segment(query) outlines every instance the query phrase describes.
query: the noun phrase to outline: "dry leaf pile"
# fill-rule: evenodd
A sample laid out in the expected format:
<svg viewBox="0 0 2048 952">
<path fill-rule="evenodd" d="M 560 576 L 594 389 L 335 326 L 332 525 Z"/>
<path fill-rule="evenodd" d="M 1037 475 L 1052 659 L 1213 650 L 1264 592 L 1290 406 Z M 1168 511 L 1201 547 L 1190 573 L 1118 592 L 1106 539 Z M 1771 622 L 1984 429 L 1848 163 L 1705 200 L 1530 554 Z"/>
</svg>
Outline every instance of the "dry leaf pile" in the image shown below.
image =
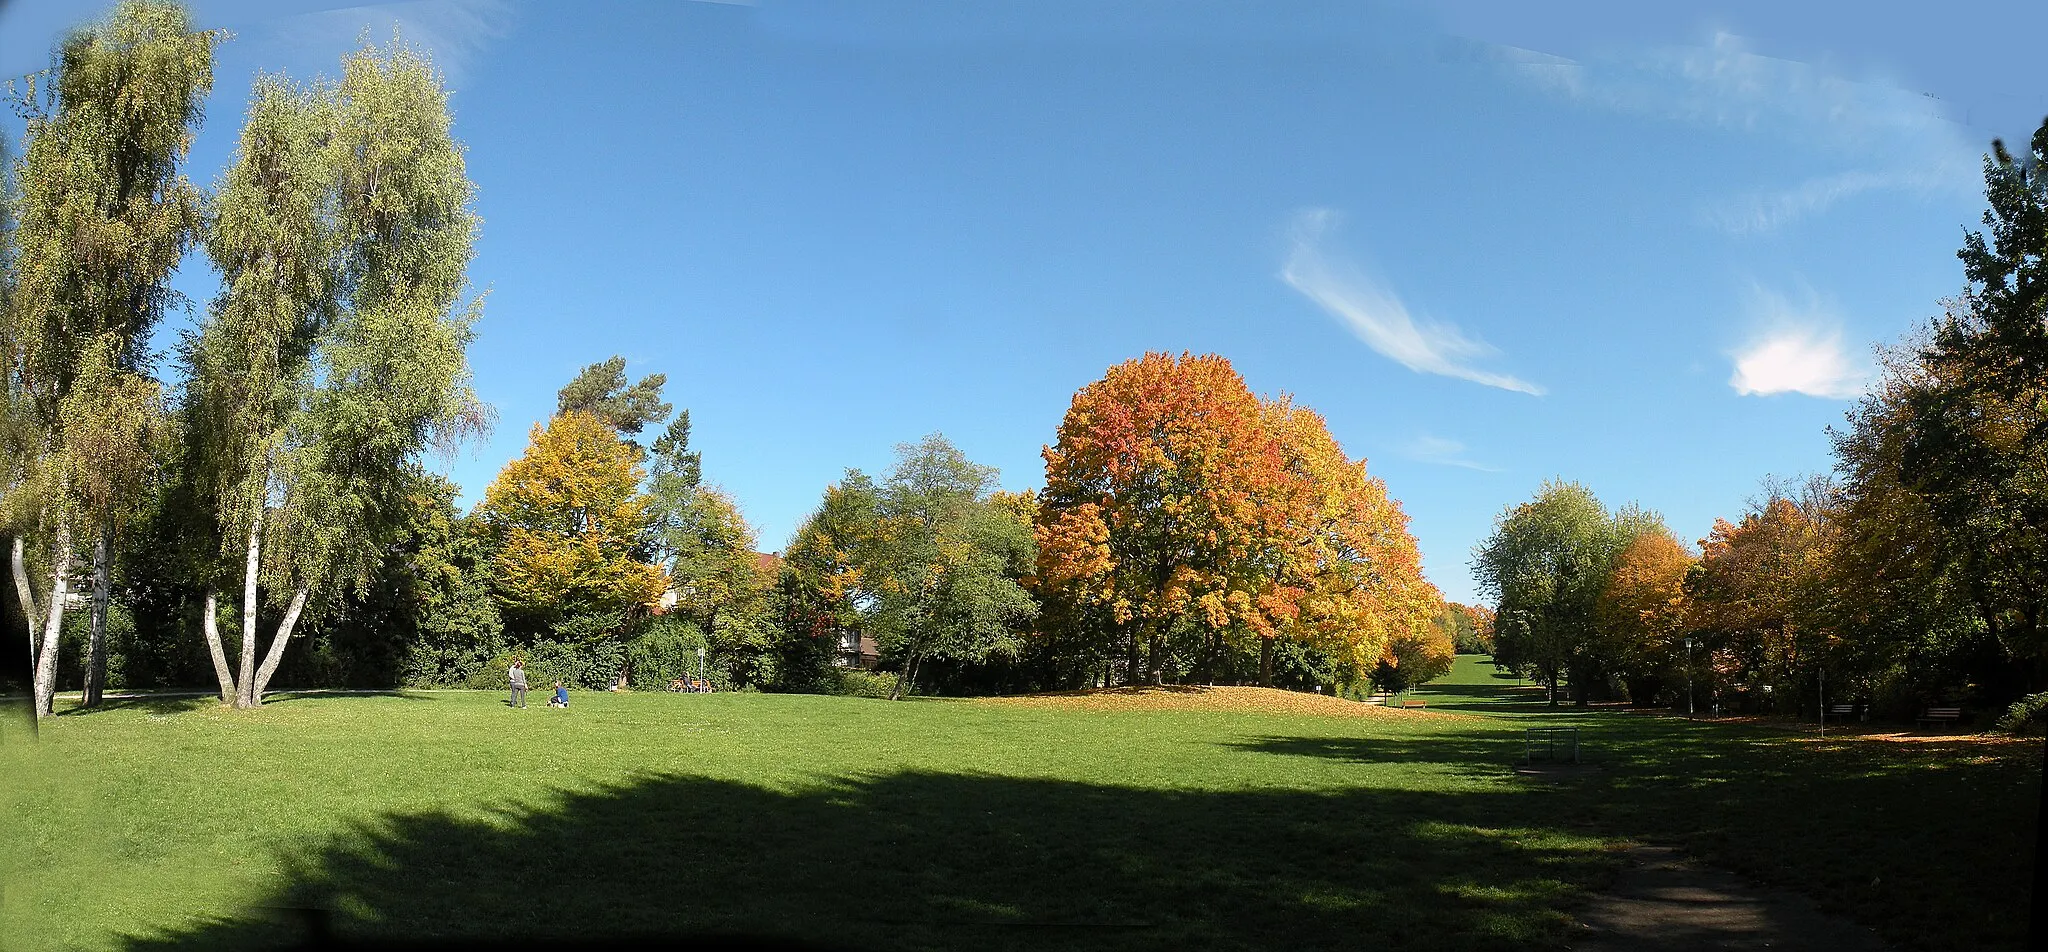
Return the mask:
<svg viewBox="0 0 2048 952">
<path fill-rule="evenodd" d="M 1449 717 L 1458 716 L 1421 709 L 1396 709 L 1324 695 L 1258 687 L 1181 685 L 1126 687 L 981 699 L 981 703 L 1080 710 L 1115 711 L 1183 711 L 1383 718 Z"/>
</svg>

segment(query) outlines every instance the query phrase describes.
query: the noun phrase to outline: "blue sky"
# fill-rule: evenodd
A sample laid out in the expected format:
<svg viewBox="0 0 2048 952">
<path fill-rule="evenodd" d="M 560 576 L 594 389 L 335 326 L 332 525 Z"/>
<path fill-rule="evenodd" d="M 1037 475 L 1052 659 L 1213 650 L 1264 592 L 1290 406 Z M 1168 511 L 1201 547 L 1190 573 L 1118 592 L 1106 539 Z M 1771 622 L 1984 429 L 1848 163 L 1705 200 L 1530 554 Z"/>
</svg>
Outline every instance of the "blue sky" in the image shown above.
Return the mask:
<svg viewBox="0 0 2048 952">
<path fill-rule="evenodd" d="M 1870 348 L 1908 332 L 1963 282 L 1954 251 L 1981 211 L 1979 159 L 1993 136 L 2023 140 L 2048 111 L 2048 86 L 2027 71 L 2048 5 L 1992 5 L 1860 19 L 1760 2 L 1664 9 L 1624 3 L 1277 4 L 825 2 L 582 4 L 441 0 L 375 6 L 194 0 L 199 22 L 232 30 L 189 174 L 209 183 L 226 163 L 255 72 L 329 73 L 366 30 L 381 41 L 396 27 L 445 68 L 484 223 L 471 280 L 489 295 L 472 357 L 479 392 L 500 414 L 495 435 L 445 465 L 473 502 L 579 366 L 621 353 L 634 373 L 668 373 L 670 400 L 691 410 L 708 477 L 732 491 L 774 550 L 846 467 L 885 470 L 894 445 L 940 430 L 1019 490 L 1042 480 L 1040 457 L 1074 390 L 1145 350 L 1220 352 L 1263 394 L 1287 392 L 1316 409 L 1407 507 L 1431 577 L 1453 599 L 1474 597 L 1466 559 L 1498 513 L 1554 476 L 1584 481 L 1609 503 L 1642 502 L 1690 540 L 1739 510 L 1764 477 L 1825 469 L 1826 437 L 1866 378 Z M 17 1 L 0 10 L 0 73 L 41 68 L 58 33 L 101 5 Z M 212 295 L 214 278 L 196 257 L 177 281 L 195 301 Z"/>
</svg>

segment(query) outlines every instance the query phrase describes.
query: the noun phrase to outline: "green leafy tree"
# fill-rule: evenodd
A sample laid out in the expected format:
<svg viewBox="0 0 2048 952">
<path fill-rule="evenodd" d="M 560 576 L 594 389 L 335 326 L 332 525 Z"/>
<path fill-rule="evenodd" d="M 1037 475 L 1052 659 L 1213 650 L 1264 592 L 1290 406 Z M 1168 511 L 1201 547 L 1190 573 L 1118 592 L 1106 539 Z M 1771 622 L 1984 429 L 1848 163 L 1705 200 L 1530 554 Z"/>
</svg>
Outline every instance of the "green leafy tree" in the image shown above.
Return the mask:
<svg viewBox="0 0 2048 952">
<path fill-rule="evenodd" d="M 756 536 L 730 495 L 714 486 L 697 486 L 686 496 L 670 524 L 663 527 L 662 540 L 670 559 L 668 566 L 676 610 L 715 640 L 726 626 L 755 623 L 760 610 L 759 603 L 772 579 L 764 577 L 756 551 Z"/>
<path fill-rule="evenodd" d="M 894 698 L 907 687 L 914 692 L 919 664 L 932 658 L 975 663 L 996 655 L 1016 656 L 1020 628 L 1036 615 L 1036 603 L 1020 584 L 1036 560 L 1030 498 L 995 492 L 996 470 L 972 463 L 944 437 L 934 433 L 918 443 L 898 446 L 896 464 L 877 494 L 876 535 L 858 556 L 876 594 L 869 621 L 881 650 L 901 667 Z"/>
<path fill-rule="evenodd" d="M 2022 154 L 2014 155 L 1999 141 L 1985 161 L 1986 231 L 1967 233 L 1959 254 L 1968 282 L 1966 292 L 1937 319 L 1904 398 L 1906 412 L 1897 417 L 1906 431 L 1900 469 L 1904 481 L 1961 543 L 1944 549 L 1945 558 L 1980 609 L 1983 622 L 2009 658 L 2027 668 L 2027 679 L 2037 687 L 2048 677 L 2048 505 L 2048 315 L 2048 129 L 2046 119 Z"/>
<path fill-rule="evenodd" d="M 421 472 L 413 498 L 413 518 L 405 534 L 402 561 L 386 576 L 396 576 L 403 612 L 411 627 L 402 677 L 408 683 L 424 685 L 462 684 L 502 653 L 504 624 L 491 588 L 490 557 L 479 528 L 455 509 L 456 486 L 444 478 Z"/>
<path fill-rule="evenodd" d="M 1971 550 L 1977 541 L 1967 524 L 1938 517 L 1933 501 L 1908 480 L 1905 457 L 1916 390 L 1936 385 L 1920 355 L 1927 341 L 1911 340 L 1881 352 L 1882 378 L 1849 414 L 1847 427 L 1829 431 L 1840 484 L 1835 552 L 1827 567 L 1833 619 L 1843 632 L 1840 663 L 1865 690 L 1911 704 L 1936 703 L 1959 697 L 1962 684 L 2006 685 L 1995 703 L 2028 688 L 1998 637 L 1996 587 L 1982 584 L 1976 570 L 1985 563 Z"/>
<path fill-rule="evenodd" d="M 332 330 L 340 302 L 335 174 L 331 164 L 336 115 L 332 89 L 302 89 L 279 77 L 260 77 L 252 93 L 238 152 L 217 190 L 206 248 L 224 282 L 199 332 L 186 342 L 186 475 L 210 515 L 206 540 L 222 557 L 204 566 L 205 604 L 202 626 L 224 703 L 254 704 L 262 586 L 269 581 L 275 591 L 296 591 L 285 556 L 292 539 L 273 524 L 278 493 L 312 452 L 309 410 L 319 346 Z M 227 566 L 236 555 L 241 573 L 239 672 L 231 668 L 214 621 L 219 586 L 233 576 Z M 264 564 L 266 528 L 271 528 L 273 559 Z"/>
<path fill-rule="evenodd" d="M 818 508 L 797 528 L 783 557 L 774 589 L 774 607 L 784 643 L 810 648 L 782 654 L 813 658 L 827 656 L 841 636 L 857 639 L 867 630 L 864 610 L 874 607 L 881 575 L 871 571 L 880 537 L 879 491 L 871 478 L 857 470 L 849 470 L 841 481 L 828 487 Z"/>
<path fill-rule="evenodd" d="M 243 630 L 238 674 L 229 668 L 218 634 L 211 588 L 201 623 L 224 695 L 240 706 L 257 706 L 315 589 L 331 594 L 368 583 L 382 559 L 382 546 L 403 520 L 414 458 L 429 449 L 450 447 L 485 427 L 488 415 L 470 388 L 466 353 L 481 302 L 462 302 L 476 228 L 472 196 L 440 78 L 419 53 L 366 47 L 345 59 L 338 83 L 299 91 L 280 81 L 258 84 L 238 158 L 221 189 L 220 224 L 208 246 L 223 274 L 224 288 L 192 349 L 195 431 L 221 549 L 242 554 Z M 260 590 L 281 616 L 259 667 L 256 663 Z"/>
<path fill-rule="evenodd" d="M 130 447 L 146 443 L 160 406 L 149 374 L 148 333 L 176 297 L 166 282 L 200 227 L 201 197 L 179 172 L 212 82 L 212 52 L 221 34 L 192 30 L 187 12 L 176 4 L 128 0 L 98 23 L 73 33 L 61 44 L 40 96 L 32 79 L 21 102 L 28 119 L 26 150 L 17 171 L 19 220 L 13 230 L 15 273 L 7 313 L 9 397 L 34 431 L 34 476 L 14 474 L 12 495 L 30 487 L 38 498 L 30 504 L 48 524 L 50 584 L 40 631 L 61 632 L 77 535 L 92 539 L 94 563 L 93 624 L 87 656 L 87 702 L 96 701 L 102 678 L 112 533 L 127 511 L 122 496 L 81 494 L 86 483 L 106 487 L 131 483 L 148 454 Z M 34 677 L 36 711 L 51 714 L 58 638 L 41 638 Z M 121 444 L 113 455 L 90 454 Z"/>
<path fill-rule="evenodd" d="M 1661 522 L 1654 514 L 1630 507 L 1612 515 L 1587 488 L 1574 482 L 1546 482 L 1533 500 L 1505 510 L 1497 520 L 1493 534 L 1475 550 L 1473 572 L 1482 591 L 1496 599 L 1496 660 L 1524 671 L 1546 686 L 1551 704 L 1557 704 L 1560 688 L 1568 685 L 1576 703 L 1586 704 L 1592 685 L 1603 678 L 1607 660 L 1599 653 L 1597 608 L 1616 559 L 1628 542 Z"/>
<path fill-rule="evenodd" d="M 828 489 L 820 507 L 794 535 L 777 592 L 786 631 L 815 643 L 843 634 L 873 636 L 885 660 L 899 671 L 892 698 L 915 688 L 920 666 L 933 659 L 973 664 L 1020 654 L 1020 632 L 1037 614 L 1036 602 L 1021 584 L 1037 557 L 1030 523 L 1035 513 L 1032 497 L 995 491 L 995 470 L 973 463 L 942 436 L 935 433 L 916 444 L 900 444 L 890 476 L 880 484 L 856 470 Z"/>
</svg>

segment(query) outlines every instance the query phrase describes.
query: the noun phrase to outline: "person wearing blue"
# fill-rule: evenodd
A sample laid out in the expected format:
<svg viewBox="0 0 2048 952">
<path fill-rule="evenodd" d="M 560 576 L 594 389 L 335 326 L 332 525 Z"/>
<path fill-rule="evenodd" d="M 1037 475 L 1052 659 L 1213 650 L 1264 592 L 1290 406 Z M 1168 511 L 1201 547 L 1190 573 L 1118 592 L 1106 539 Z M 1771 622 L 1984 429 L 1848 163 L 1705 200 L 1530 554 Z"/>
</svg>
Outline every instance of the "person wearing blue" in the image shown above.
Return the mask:
<svg viewBox="0 0 2048 952">
<path fill-rule="evenodd" d="M 566 708 L 569 706 L 567 689 L 560 681 L 556 681 L 554 685 L 555 689 L 555 695 L 549 705 L 560 708 Z"/>
</svg>

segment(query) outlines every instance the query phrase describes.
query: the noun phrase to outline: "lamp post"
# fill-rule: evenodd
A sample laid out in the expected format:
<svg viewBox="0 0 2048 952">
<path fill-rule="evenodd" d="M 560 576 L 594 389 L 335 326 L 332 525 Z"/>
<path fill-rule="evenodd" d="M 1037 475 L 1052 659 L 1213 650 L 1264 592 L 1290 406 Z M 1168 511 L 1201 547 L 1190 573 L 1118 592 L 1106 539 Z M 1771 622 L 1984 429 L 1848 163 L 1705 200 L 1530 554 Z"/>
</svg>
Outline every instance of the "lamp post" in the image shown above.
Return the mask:
<svg viewBox="0 0 2048 952">
<path fill-rule="evenodd" d="M 1693 671 L 1692 652 L 1696 641 L 1691 637 L 1685 637 L 1684 642 L 1687 652 L 1687 684 L 1688 716 L 1692 718 L 1696 713 L 1693 689 Z"/>
<path fill-rule="evenodd" d="M 708 683 L 708 678 L 705 665 L 706 649 L 700 646 L 696 651 L 699 660 L 700 674 L 700 681 L 704 681 Z"/>
</svg>

